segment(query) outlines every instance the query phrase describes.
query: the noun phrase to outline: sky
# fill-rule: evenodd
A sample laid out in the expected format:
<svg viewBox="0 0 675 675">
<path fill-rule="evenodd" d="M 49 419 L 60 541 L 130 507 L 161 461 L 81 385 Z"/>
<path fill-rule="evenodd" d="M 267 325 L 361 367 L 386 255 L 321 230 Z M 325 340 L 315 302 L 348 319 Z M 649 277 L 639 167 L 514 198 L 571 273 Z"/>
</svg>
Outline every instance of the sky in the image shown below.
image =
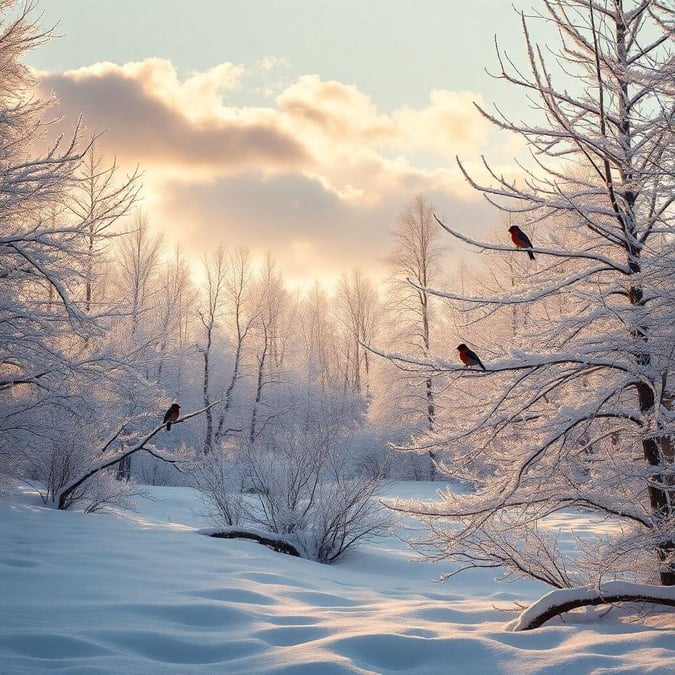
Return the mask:
<svg viewBox="0 0 675 675">
<path fill-rule="evenodd" d="M 98 148 L 128 171 L 137 164 L 144 171 L 142 208 L 153 227 L 195 260 L 221 243 L 230 247 L 246 245 L 258 259 L 270 252 L 292 282 L 329 282 L 355 267 L 375 276 L 382 272 L 382 260 L 391 250 L 398 215 L 417 193 L 425 193 L 441 219 L 473 237 L 499 225 L 499 216 L 460 174 L 455 156 L 479 179 L 484 176 L 481 158 L 484 154 L 499 173 L 516 176 L 514 158 L 525 154 L 519 139 L 493 128 L 475 109 L 475 102 L 491 110 L 493 105 L 516 118 L 529 115 L 523 95 L 487 74 L 497 71 L 494 37 L 518 64 L 524 56 L 519 16 L 505 0 L 130 0 L 44 0 L 38 4 L 42 27 L 56 26 L 56 38 L 26 56 L 25 61 L 39 72 L 42 94 L 55 94 L 65 129 L 83 112 L 88 133 L 105 131 Z M 451 265 L 457 262 L 460 249 L 448 239 Z"/>
</svg>

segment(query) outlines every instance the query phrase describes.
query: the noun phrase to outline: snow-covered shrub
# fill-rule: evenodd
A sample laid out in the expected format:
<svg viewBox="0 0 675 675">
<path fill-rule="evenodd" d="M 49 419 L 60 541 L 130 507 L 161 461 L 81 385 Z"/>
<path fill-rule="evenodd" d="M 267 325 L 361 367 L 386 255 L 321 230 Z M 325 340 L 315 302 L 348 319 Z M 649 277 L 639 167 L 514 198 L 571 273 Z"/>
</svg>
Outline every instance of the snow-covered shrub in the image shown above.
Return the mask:
<svg viewBox="0 0 675 675">
<path fill-rule="evenodd" d="M 240 524 L 244 521 L 247 511 L 245 498 L 242 492 L 243 481 L 242 476 L 243 464 L 237 461 L 237 455 L 231 447 L 220 447 L 208 454 L 200 457 L 192 463 L 190 471 L 193 485 L 201 494 L 207 509 L 207 515 L 217 525 L 224 525 L 231 526 Z"/>
<path fill-rule="evenodd" d="M 389 515 L 374 497 L 376 491 L 380 486 L 380 480 L 366 474 L 345 480 L 336 477 L 331 481 L 326 481 L 317 492 L 312 506 L 307 515 L 308 522 L 302 534 L 303 546 L 308 558 L 324 563 L 332 563 L 338 560 L 357 542 L 381 534 L 390 523 Z"/>
<path fill-rule="evenodd" d="M 86 480 L 71 496 L 65 508 L 78 508 L 88 514 L 110 508 L 121 508 L 133 510 L 134 504 L 133 497 L 141 494 L 134 483 L 116 479 L 116 470 L 98 472 Z"/>
<path fill-rule="evenodd" d="M 229 527 L 237 525 L 237 534 L 261 540 L 261 532 L 273 533 L 275 541 L 281 539 L 301 556 L 324 563 L 333 563 L 359 542 L 382 531 L 388 523 L 388 518 L 374 496 L 381 483 L 380 475 L 355 475 L 345 440 L 336 430 L 318 425 L 310 431 L 296 429 L 280 433 L 275 440 L 264 443 L 241 439 L 233 450 L 214 453 L 200 462 L 195 471 L 195 482 L 220 524 Z"/>
<path fill-rule="evenodd" d="M 80 476 L 92 462 L 92 445 L 82 438 L 69 438 L 65 436 L 61 439 L 55 439 L 39 453 L 32 456 L 30 464 L 30 476 L 36 482 L 38 491 L 45 504 L 55 504 L 60 491 L 71 481 Z M 84 482 L 69 496 L 64 508 L 77 507 L 88 513 L 98 511 L 108 506 L 125 507 L 131 506 L 130 498 L 135 486 L 127 481 L 116 480 L 114 469 L 104 472 L 99 472 Z"/>
<path fill-rule="evenodd" d="M 389 430 L 372 425 L 365 425 L 354 431 L 350 444 L 351 461 L 356 472 L 360 475 L 374 477 L 379 479 L 392 477 L 392 470 L 397 476 L 398 462 L 397 452 L 390 447 L 391 434 Z"/>
</svg>

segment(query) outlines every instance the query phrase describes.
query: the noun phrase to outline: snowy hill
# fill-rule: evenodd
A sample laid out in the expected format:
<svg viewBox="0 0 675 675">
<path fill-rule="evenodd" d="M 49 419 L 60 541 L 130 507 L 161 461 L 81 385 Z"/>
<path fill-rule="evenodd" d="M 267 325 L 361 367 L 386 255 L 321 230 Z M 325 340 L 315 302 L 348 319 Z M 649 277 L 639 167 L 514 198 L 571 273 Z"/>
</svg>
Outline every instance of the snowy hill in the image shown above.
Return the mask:
<svg viewBox="0 0 675 675">
<path fill-rule="evenodd" d="M 0 500 L 0 674 L 61 672 L 68 673 L 508 673 L 675 672 L 675 617 L 665 610 L 631 622 L 627 609 L 585 611 L 528 633 L 509 632 L 505 625 L 517 616 L 514 603 L 528 604 L 549 590 L 532 582 L 496 583 L 488 571 L 464 573 L 443 584 L 433 582 L 445 571 L 442 565 L 418 560 L 397 536 L 416 526 L 405 519 L 389 537 L 359 549 L 338 565 L 327 566 L 275 553 L 253 542 L 214 539 L 196 534 L 195 530 L 208 524 L 199 514 L 202 507 L 197 495 L 189 488 L 148 488 L 148 498 L 138 499 L 138 512 L 88 515 L 44 509 L 35 493 L 25 488 Z M 439 484 L 399 483 L 394 486 L 396 496 L 430 498 Z M 559 519 L 556 526 L 592 530 L 593 525 L 577 515 Z"/>
</svg>

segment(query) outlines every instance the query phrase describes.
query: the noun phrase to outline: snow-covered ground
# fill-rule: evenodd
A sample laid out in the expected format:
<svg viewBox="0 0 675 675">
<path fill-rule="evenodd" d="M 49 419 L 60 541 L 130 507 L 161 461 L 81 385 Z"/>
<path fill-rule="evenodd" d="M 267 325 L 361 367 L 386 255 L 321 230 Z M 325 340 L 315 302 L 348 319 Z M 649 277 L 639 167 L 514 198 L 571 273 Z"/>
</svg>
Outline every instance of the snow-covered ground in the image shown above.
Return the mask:
<svg viewBox="0 0 675 675">
<path fill-rule="evenodd" d="M 626 610 L 589 610 L 526 633 L 508 632 L 505 625 L 515 617 L 514 602 L 527 604 L 550 589 L 531 582 L 497 583 L 489 571 L 471 571 L 443 583 L 434 582 L 444 571 L 443 565 L 417 561 L 396 534 L 362 548 L 337 565 L 326 566 L 273 552 L 253 542 L 215 539 L 196 534 L 195 530 L 210 524 L 199 514 L 203 507 L 193 491 L 186 488 L 149 488 L 150 498 L 138 499 L 138 513 L 86 515 L 43 508 L 37 495 L 26 488 L 0 499 L 0 674 L 28 673 L 303 673 L 310 675 L 337 673 L 566 673 L 675 673 L 675 616 L 666 610 L 631 621 Z M 401 497 L 431 497 L 439 484 L 397 483 L 392 491 Z M 577 515 L 556 521 L 562 528 L 592 531 L 594 526 Z M 400 535 L 413 524 L 406 519 L 397 530 Z"/>
</svg>

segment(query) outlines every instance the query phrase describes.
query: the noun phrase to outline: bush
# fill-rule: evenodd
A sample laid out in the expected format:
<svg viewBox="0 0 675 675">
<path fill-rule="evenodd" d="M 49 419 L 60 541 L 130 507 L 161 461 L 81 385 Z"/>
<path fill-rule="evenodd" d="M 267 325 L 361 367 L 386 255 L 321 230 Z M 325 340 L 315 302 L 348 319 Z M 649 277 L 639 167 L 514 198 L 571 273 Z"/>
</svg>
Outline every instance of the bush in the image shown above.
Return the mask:
<svg viewBox="0 0 675 675">
<path fill-rule="evenodd" d="M 241 524 L 246 519 L 247 511 L 245 499 L 242 493 L 242 487 L 241 464 L 236 461 L 234 449 L 221 447 L 195 461 L 192 465 L 191 470 L 194 487 L 201 493 L 203 500 L 207 507 L 207 516 L 217 525 L 235 526 Z"/>
<path fill-rule="evenodd" d="M 54 440 L 42 453 L 33 456 L 30 465 L 30 476 L 39 484 L 38 491 L 45 504 L 55 504 L 57 496 L 62 488 L 80 475 L 92 461 L 90 445 L 80 438 L 73 439 L 65 437 L 59 440 Z M 64 508 L 78 507 L 87 513 L 99 511 L 108 506 L 123 507 L 129 508 L 132 504 L 131 497 L 135 486 L 127 481 L 115 480 L 115 470 L 109 470 L 94 475 L 83 483 L 70 495 Z"/>
<path fill-rule="evenodd" d="M 318 427 L 310 431 L 296 429 L 279 435 L 276 440 L 262 444 L 241 440 L 234 450 L 210 456 L 198 470 L 196 484 L 215 513 L 219 515 L 221 524 L 228 526 L 237 525 L 238 536 L 246 536 L 246 528 L 259 539 L 261 530 L 275 535 L 275 540 L 282 539 L 303 557 L 323 563 L 334 563 L 358 543 L 383 531 L 388 524 L 388 517 L 374 496 L 381 483 L 381 477 L 370 475 L 353 475 L 343 439 L 334 429 Z"/>
</svg>

